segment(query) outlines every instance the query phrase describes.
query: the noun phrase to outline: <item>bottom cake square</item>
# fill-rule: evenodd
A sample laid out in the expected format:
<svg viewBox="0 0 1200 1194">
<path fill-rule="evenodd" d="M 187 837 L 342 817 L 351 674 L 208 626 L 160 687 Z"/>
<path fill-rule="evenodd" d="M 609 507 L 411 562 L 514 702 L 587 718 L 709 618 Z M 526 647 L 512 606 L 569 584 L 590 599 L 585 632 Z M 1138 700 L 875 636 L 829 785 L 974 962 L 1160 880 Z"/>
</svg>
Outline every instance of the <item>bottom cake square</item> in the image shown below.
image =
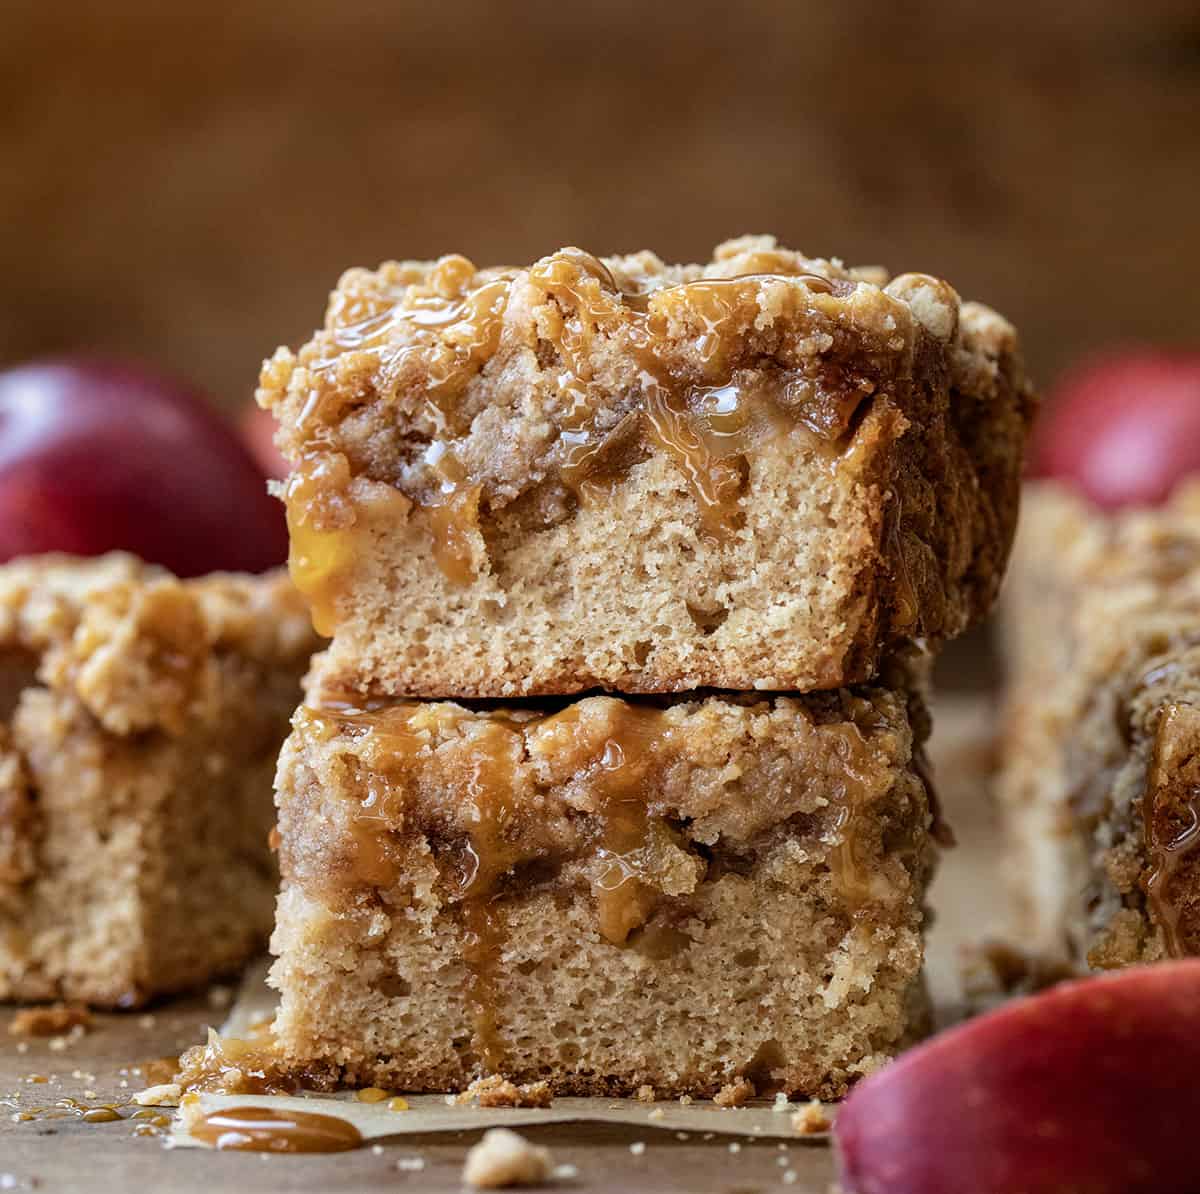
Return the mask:
<svg viewBox="0 0 1200 1194">
<path fill-rule="evenodd" d="M 767 1092 L 833 1097 L 887 1059 L 923 1025 L 923 896 L 935 854 L 929 796 L 919 763 L 926 718 L 918 700 L 902 689 L 866 688 L 804 697 L 716 695 L 669 700 L 588 697 L 551 709 L 469 709 L 449 702 L 410 702 L 362 711 L 301 707 L 281 756 L 277 785 L 282 886 L 273 945 L 272 982 L 282 994 L 274 1031 L 286 1065 L 333 1082 L 408 1090 L 454 1090 L 494 1073 L 518 1082 L 545 1081 L 559 1094 L 619 1095 L 650 1085 L 658 1095 L 710 1095 L 741 1077 Z"/>
</svg>

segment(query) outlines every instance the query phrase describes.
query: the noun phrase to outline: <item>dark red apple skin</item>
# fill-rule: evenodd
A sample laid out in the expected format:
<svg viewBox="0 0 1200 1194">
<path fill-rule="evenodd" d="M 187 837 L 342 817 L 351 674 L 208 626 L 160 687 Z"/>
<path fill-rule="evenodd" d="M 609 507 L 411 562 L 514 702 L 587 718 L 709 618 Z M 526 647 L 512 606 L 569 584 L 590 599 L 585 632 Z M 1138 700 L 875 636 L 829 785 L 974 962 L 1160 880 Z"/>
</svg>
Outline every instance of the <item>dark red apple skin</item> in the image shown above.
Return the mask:
<svg viewBox="0 0 1200 1194">
<path fill-rule="evenodd" d="M 1200 959 L 1149 966 L 1060 985 L 1042 994 L 1014 1002 L 920 1045 L 860 1084 L 842 1106 L 833 1128 L 845 1194 L 1188 1194 L 1200 1187 Z"/>
<path fill-rule="evenodd" d="M 115 549 L 127 550 L 186 577 L 217 570 L 260 571 L 285 562 L 288 542 L 281 504 L 267 493 L 265 476 L 238 435 L 203 398 L 180 383 L 138 366 L 102 361 L 60 360 L 26 365 L 0 373 L 0 560 L 55 550 L 91 556 Z"/>
<path fill-rule="evenodd" d="M 261 469 L 272 479 L 284 479 L 290 471 L 289 465 L 275 445 L 274 439 L 276 428 L 275 418 L 268 412 L 254 405 L 248 405 L 238 420 L 243 439 Z"/>
<path fill-rule="evenodd" d="M 1186 475 L 1200 472 L 1200 353 L 1145 350 L 1095 361 L 1066 376 L 1047 398 L 1033 456 L 1033 471 L 1036 476 L 1057 478 L 1073 484 L 1102 508 L 1160 504 Z"/>
</svg>

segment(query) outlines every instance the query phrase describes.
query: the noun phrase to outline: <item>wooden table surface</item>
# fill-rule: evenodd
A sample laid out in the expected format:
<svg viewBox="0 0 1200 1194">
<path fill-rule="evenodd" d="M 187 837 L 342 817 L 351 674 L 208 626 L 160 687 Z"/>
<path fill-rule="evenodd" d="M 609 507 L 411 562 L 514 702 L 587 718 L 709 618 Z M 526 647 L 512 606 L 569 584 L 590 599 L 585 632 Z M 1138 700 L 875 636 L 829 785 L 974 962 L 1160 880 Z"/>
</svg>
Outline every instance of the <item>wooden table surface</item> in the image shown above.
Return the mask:
<svg viewBox="0 0 1200 1194">
<path fill-rule="evenodd" d="M 164 1148 L 162 1139 L 134 1137 L 133 1108 L 123 1108 L 121 1122 L 85 1123 L 73 1118 L 14 1121 L 13 1115 L 69 1096 L 90 1104 L 123 1103 L 145 1082 L 121 1070 L 178 1051 L 201 1040 L 205 1025 L 222 1022 L 224 1012 L 199 995 L 157 1007 L 147 1014 L 99 1015 L 90 1033 L 56 1051 L 46 1039 L 30 1038 L 23 1048 L 11 1035 L 0 1035 L 0 1100 L 6 1104 L 0 1123 L 0 1190 L 79 1191 L 141 1190 L 191 1194 L 222 1188 L 255 1194 L 270 1191 L 460 1191 L 463 1158 L 478 1131 L 397 1136 L 374 1148 L 326 1156 L 271 1156 Z M 677 1139 L 675 1131 L 601 1124 L 571 1124 L 521 1128 L 522 1134 L 552 1150 L 556 1164 L 574 1165 L 579 1173 L 556 1188 L 584 1191 L 677 1191 L 692 1194 L 765 1194 L 769 1191 L 827 1194 L 835 1173 L 831 1150 L 823 1144 L 726 1137 Z M 946 856 L 932 898 L 939 919 L 930 940 L 930 974 L 936 998 L 944 1009 L 956 999 L 953 956 L 959 941 L 978 936 L 996 921 L 999 904 L 993 886 L 979 880 L 993 832 L 981 794 L 978 706 L 943 708 L 933 750 L 942 795 L 960 838 L 960 847 Z M 425 1168 L 399 1167 L 420 1157 Z M 45 1083 L 30 1082 L 32 1074 L 47 1078 Z"/>
</svg>

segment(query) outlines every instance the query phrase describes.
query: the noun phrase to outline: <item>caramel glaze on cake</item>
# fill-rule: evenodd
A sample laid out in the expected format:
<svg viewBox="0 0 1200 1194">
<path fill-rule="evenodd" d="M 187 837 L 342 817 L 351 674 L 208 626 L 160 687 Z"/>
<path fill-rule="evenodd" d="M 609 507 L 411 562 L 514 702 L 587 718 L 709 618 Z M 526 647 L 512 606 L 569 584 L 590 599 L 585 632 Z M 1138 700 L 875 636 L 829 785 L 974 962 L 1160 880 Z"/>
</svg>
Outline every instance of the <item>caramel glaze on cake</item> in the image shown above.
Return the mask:
<svg viewBox="0 0 1200 1194">
<path fill-rule="evenodd" d="M 912 765 L 916 742 L 906 696 L 869 689 L 804 698 L 717 696 L 639 702 L 593 696 L 552 711 L 517 708 L 473 710 L 448 702 L 406 702 L 367 710 L 302 707 L 279 765 L 280 857 L 284 880 L 273 947 L 282 1002 L 276 1028 L 283 1056 L 312 1073 L 327 1065 L 331 1078 L 408 1089 L 460 1088 L 481 1075 L 500 1073 L 517 1082 L 546 1080 L 560 1093 L 631 1093 L 647 1082 L 662 1092 L 710 1093 L 749 1070 L 767 1087 L 830 1094 L 878 1063 L 912 1030 L 919 994 L 921 898 L 932 857 L 926 787 Z"/>
<path fill-rule="evenodd" d="M 1021 451 L 1033 405 L 1011 326 L 979 304 L 963 304 L 947 283 L 920 273 L 887 279 L 781 249 L 768 237 L 721 245 L 708 266 L 666 266 L 650 253 L 604 260 L 567 248 L 522 269 L 479 270 L 462 256 L 348 272 L 332 297 L 325 327 L 296 355 L 282 349 L 264 367 L 258 399 L 281 419 L 280 444 L 294 467 L 286 488 L 294 578 L 311 601 L 316 627 L 334 638 L 328 665 L 348 691 L 394 695 L 490 697 L 587 690 L 682 691 L 703 687 L 810 690 L 870 679 L 883 651 L 909 638 L 948 638 L 989 608 L 1002 572 L 1014 523 Z"/>
</svg>

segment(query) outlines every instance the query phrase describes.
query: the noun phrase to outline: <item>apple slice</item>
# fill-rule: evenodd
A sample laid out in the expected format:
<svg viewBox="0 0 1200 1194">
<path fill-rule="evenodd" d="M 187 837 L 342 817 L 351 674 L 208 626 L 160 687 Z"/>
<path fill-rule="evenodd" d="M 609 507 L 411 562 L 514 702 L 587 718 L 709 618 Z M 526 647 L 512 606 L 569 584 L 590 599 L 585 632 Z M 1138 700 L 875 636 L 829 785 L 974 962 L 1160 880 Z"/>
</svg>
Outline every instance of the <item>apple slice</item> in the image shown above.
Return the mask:
<svg viewBox="0 0 1200 1194">
<path fill-rule="evenodd" d="M 1039 995 L 1017 1001 L 933 1038 L 862 1082 L 842 1105 L 834 1130 L 843 1190 L 850 1194 L 1193 1194 L 1200 1189 L 1200 1160 L 1189 1145 L 1200 1133 L 1200 959 L 1128 969 L 1119 973 L 1065 983 Z"/>
</svg>

